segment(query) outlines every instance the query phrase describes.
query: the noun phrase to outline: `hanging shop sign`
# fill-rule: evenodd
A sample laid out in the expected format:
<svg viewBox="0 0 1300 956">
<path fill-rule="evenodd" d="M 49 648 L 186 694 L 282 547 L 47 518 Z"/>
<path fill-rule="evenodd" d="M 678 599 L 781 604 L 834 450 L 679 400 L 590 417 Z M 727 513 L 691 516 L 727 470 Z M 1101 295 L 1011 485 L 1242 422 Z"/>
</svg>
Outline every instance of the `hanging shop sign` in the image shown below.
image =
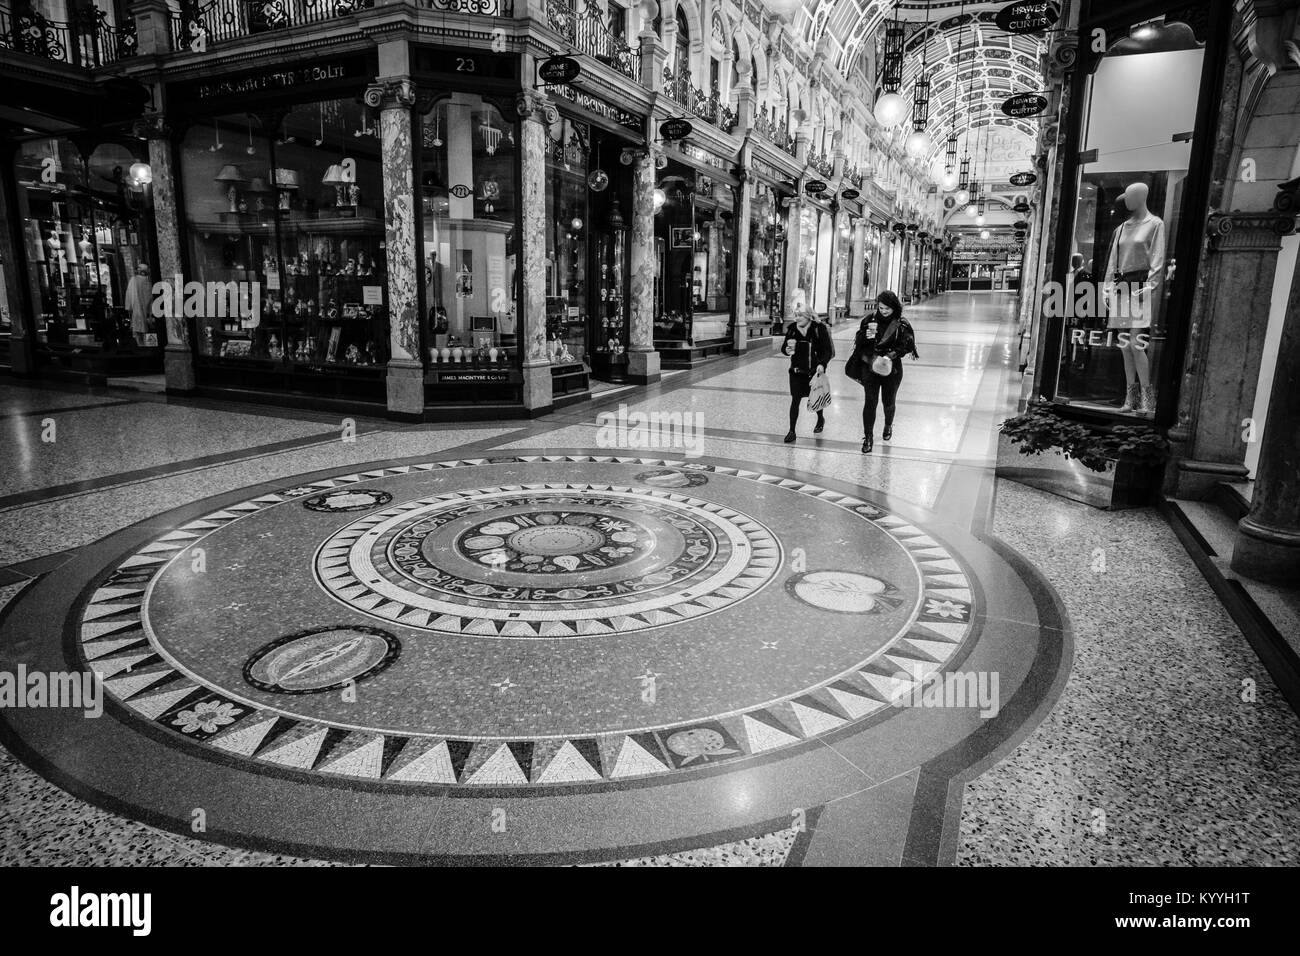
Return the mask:
<svg viewBox="0 0 1300 956">
<path fill-rule="evenodd" d="M 1017 0 L 998 11 L 995 17 L 996 27 L 1005 32 L 1023 35 L 1041 33 L 1051 28 L 1060 17 L 1060 4 L 1049 0 Z"/>
<path fill-rule="evenodd" d="M 1048 100 L 1039 93 L 1022 93 L 1011 96 L 1001 104 L 1001 110 L 1005 115 L 1015 118 L 1026 118 L 1039 115 L 1048 107 Z"/>
<path fill-rule="evenodd" d="M 551 95 L 557 96 L 594 115 L 603 118 L 635 133 L 640 136 L 644 129 L 644 117 L 614 105 L 586 91 L 569 86 L 562 86 L 550 91 Z"/>
<path fill-rule="evenodd" d="M 540 81 L 539 85 L 569 85 L 583 73 L 581 65 L 575 58 L 564 56 L 553 56 L 540 63 L 537 68 L 537 74 Z"/>
<path fill-rule="evenodd" d="M 1028 203 L 1022 202 L 1016 204 L 1012 207 L 1013 211 L 1019 214 L 1026 214 L 1030 212 L 1031 208 Z"/>
<path fill-rule="evenodd" d="M 848 200 L 857 200 L 860 196 L 860 191 L 854 188 L 850 187 L 841 191 L 841 198 Z"/>
<path fill-rule="evenodd" d="M 679 118 L 671 118 L 662 122 L 659 129 L 661 137 L 666 141 L 682 140 L 691 134 L 694 129 L 693 125 L 687 120 Z"/>
<path fill-rule="evenodd" d="M 825 181 L 814 179 L 805 182 L 805 191 L 811 195 L 816 195 L 826 191 L 829 186 Z"/>
<path fill-rule="evenodd" d="M 1009 181 L 1012 186 L 1022 187 L 1031 185 L 1037 181 L 1037 174 L 1030 172 L 1021 172 L 1010 177 Z"/>
</svg>

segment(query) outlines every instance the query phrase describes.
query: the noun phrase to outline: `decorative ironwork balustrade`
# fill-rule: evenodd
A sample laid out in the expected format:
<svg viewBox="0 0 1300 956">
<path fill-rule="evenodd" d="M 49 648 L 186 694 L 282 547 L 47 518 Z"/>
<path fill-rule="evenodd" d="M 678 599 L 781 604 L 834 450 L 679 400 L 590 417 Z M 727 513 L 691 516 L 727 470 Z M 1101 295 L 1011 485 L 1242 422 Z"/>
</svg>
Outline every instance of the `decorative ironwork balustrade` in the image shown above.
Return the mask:
<svg viewBox="0 0 1300 956">
<path fill-rule="evenodd" d="M 674 73 L 670 67 L 665 66 L 663 72 L 663 90 L 672 100 L 698 116 L 727 132 L 733 132 L 737 124 L 736 114 L 729 106 L 721 102 L 720 92 L 716 88 L 708 95 L 693 84 L 689 70 L 683 70 L 679 73 Z"/>
<path fill-rule="evenodd" d="M 753 129 L 769 142 L 793 156 L 796 152 L 796 144 L 795 137 L 784 128 L 780 126 L 765 113 L 760 111 L 755 118 L 753 125 Z"/>
<path fill-rule="evenodd" d="M 421 0 L 421 6 L 438 11 L 496 18 L 514 18 L 514 0 Z"/>
<path fill-rule="evenodd" d="M 180 12 L 171 14 L 171 29 L 173 50 L 201 50 L 211 44 L 246 36 L 262 34 L 299 25 L 324 22 L 335 18 L 348 16 L 373 5 L 373 0 L 209 0 L 205 3 L 194 0 L 180 0 Z"/>
<path fill-rule="evenodd" d="M 808 165 L 822 176 L 827 177 L 832 176 L 834 167 L 833 163 L 830 158 L 822 154 L 812 154 L 808 160 Z"/>
<path fill-rule="evenodd" d="M 611 28 L 611 23 L 594 0 L 580 0 L 584 4 L 579 12 L 577 6 L 578 0 L 546 0 L 547 22 L 577 49 L 632 79 L 640 79 L 640 51 L 632 47 Z"/>
<path fill-rule="evenodd" d="M 133 56 L 137 53 L 135 22 L 129 19 L 119 28 L 108 21 L 106 12 L 86 3 L 74 5 L 70 22 L 55 21 L 46 17 L 27 0 L 19 0 L 15 4 L 0 3 L 0 47 L 23 54 L 66 63 L 79 67 L 92 68 Z"/>
</svg>

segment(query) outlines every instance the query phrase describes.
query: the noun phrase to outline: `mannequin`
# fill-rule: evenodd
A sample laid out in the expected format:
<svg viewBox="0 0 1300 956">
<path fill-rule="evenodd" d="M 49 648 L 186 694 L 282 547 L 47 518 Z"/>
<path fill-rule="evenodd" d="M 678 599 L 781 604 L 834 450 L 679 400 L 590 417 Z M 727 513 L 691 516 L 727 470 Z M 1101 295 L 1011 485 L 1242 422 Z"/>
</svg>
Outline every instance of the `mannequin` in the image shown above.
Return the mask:
<svg viewBox="0 0 1300 956">
<path fill-rule="evenodd" d="M 152 300 L 152 284 L 149 279 L 149 269 L 146 263 L 137 263 L 135 274 L 128 281 L 125 297 L 131 320 L 133 336 L 137 344 L 144 345 L 145 336 L 150 330 L 150 316 Z"/>
<path fill-rule="evenodd" d="M 1149 329 L 1161 291 L 1165 269 L 1165 231 L 1163 221 L 1148 210 L 1149 187 L 1141 182 L 1131 184 L 1124 190 L 1123 201 L 1130 214 L 1114 233 L 1107 260 L 1105 290 L 1109 316 L 1108 328 L 1128 331 L 1132 333 L 1120 349 L 1123 356 L 1126 380 L 1126 396 L 1121 412 L 1137 411 L 1149 415 L 1154 413 L 1154 392 L 1150 382 L 1150 362 L 1146 343 L 1150 339 L 1143 335 L 1143 344 L 1139 344 L 1138 331 Z"/>
</svg>

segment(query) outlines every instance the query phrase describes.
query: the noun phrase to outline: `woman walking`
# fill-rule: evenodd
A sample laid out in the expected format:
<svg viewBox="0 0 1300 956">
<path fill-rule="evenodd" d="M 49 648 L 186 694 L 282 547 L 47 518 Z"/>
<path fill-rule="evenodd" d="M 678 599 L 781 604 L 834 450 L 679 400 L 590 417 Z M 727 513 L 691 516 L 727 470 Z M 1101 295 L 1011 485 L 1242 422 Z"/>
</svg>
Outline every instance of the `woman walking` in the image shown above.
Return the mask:
<svg viewBox="0 0 1300 956">
<path fill-rule="evenodd" d="M 903 316 L 901 303 L 894 292 L 886 290 L 879 294 L 875 313 L 863 319 L 856 334 L 854 351 L 846 366 L 846 373 L 864 386 L 865 400 L 863 411 L 864 438 L 861 452 L 867 454 L 873 451 L 877 401 L 883 405 L 885 418 L 882 440 L 888 441 L 892 438 L 896 395 L 902 379 L 902 357 L 909 354 L 914 358 L 919 358 L 915 345 L 914 330 Z"/>
<path fill-rule="evenodd" d="M 784 439 L 784 443 L 793 443 L 797 437 L 795 431 L 801 401 L 809 396 L 813 375 L 824 373 L 833 352 L 829 331 L 815 320 L 811 312 L 803 310 L 796 313 L 796 319 L 787 327 L 782 345 L 782 354 L 790 356 L 789 377 L 791 401 L 789 411 L 789 431 Z M 819 409 L 814 433 L 821 433 L 824 427 L 824 414 Z"/>
</svg>

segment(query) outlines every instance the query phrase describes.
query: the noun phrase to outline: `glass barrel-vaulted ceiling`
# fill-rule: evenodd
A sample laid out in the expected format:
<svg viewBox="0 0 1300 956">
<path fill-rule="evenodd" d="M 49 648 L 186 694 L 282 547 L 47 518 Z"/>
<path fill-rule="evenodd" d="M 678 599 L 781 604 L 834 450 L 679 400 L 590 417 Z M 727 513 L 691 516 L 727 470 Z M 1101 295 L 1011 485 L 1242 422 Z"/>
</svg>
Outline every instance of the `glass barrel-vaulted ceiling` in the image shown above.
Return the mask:
<svg viewBox="0 0 1300 956">
<path fill-rule="evenodd" d="M 926 165 L 943 156 L 948 135 L 955 129 L 959 137 L 959 153 L 970 152 L 973 167 L 987 177 L 1000 179 L 1026 167 L 1038 134 L 1038 120 L 1008 118 L 1000 109 L 1002 102 L 1015 93 L 1044 91 L 1043 64 L 1046 40 L 1043 36 L 1010 35 L 995 26 L 995 14 L 1010 0 L 988 3 L 965 2 L 958 0 L 916 0 L 896 4 L 890 0 L 807 0 L 793 19 L 792 28 L 846 76 L 855 76 L 861 56 L 872 55 L 883 23 L 896 14 L 907 27 L 902 94 L 908 99 L 922 65 L 924 51 L 932 84 L 928 128 L 934 145 Z M 985 143 L 989 144 L 987 169 L 984 161 Z"/>
</svg>

